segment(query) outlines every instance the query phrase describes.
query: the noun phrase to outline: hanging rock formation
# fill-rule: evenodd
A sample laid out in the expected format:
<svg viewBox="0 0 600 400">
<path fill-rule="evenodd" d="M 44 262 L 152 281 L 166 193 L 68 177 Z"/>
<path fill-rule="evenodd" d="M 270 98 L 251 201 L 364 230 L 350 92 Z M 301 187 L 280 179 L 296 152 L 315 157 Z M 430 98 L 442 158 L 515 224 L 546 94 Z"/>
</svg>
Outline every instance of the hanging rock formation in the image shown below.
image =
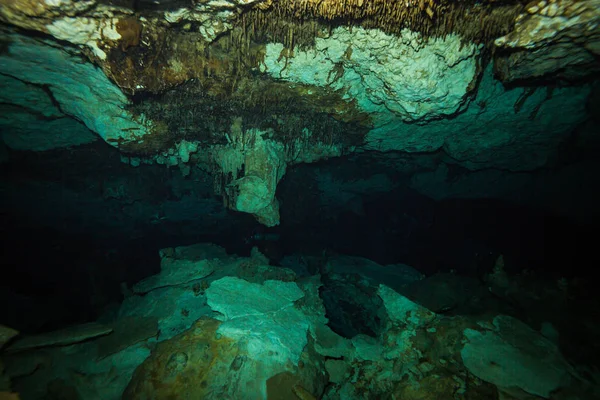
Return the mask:
<svg viewBox="0 0 600 400">
<path fill-rule="evenodd" d="M 0 77 L 8 90 L 1 94 L 6 115 L 0 117 L 5 145 L 14 150 L 46 150 L 89 143 L 98 136 L 124 153 L 123 160 L 131 164 L 154 163 L 180 167 L 186 176 L 197 166 L 214 173 L 216 190 L 229 208 L 252 214 L 268 227 L 280 223 L 276 187 L 289 165 L 364 151 L 396 151 L 448 155 L 445 161 L 470 171 L 497 169 L 505 171 L 528 171 L 545 167 L 560 145 L 569 140 L 573 128 L 585 120 L 589 88 L 574 86 L 561 87 L 533 81 L 533 86 L 505 88 L 501 83 L 537 79 L 582 80 L 597 70 L 599 1 L 595 0 L 506 4 L 434 2 L 402 3 L 352 1 L 344 8 L 334 1 L 314 2 L 226 1 L 187 5 L 180 2 L 152 2 L 119 3 L 36 0 L 21 2 L 0 1 L 0 18 L 3 22 L 0 58 Z M 422 175 L 415 176 L 414 187 L 426 191 Z M 10 27 L 41 33 L 34 38 Z M 329 25 L 340 17 L 345 25 Z M 501 81 L 495 80 L 490 62 Z"/>
<path fill-rule="evenodd" d="M 582 79 L 600 70 L 600 66 L 597 60 L 600 55 L 600 33 L 598 29 L 600 2 L 596 0 L 580 1 L 541 0 L 529 3 L 523 13 L 517 17 L 514 30 L 508 34 L 496 39 L 495 43 L 501 55 L 495 59 L 495 68 L 501 79 L 506 82 L 534 78 Z"/>
</svg>

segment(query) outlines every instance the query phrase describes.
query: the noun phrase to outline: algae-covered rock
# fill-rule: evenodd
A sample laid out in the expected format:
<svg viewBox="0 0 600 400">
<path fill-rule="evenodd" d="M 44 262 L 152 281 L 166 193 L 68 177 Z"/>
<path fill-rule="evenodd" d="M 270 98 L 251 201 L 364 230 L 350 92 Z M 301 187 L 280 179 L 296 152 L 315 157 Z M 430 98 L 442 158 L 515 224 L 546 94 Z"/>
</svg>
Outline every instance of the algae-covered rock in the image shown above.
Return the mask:
<svg viewBox="0 0 600 400">
<path fill-rule="evenodd" d="M 219 332 L 223 323 L 214 319 L 202 318 L 189 330 L 169 340 L 160 343 L 154 352 L 136 371 L 122 398 L 127 400 L 177 398 L 184 396 L 195 399 L 261 399 L 272 398 L 273 394 L 292 396 L 292 390 L 303 390 L 309 392 L 323 391 L 322 375 L 318 374 L 316 369 L 310 366 L 311 360 L 304 355 L 302 363 L 284 365 L 277 362 L 278 355 L 274 351 L 260 355 L 260 349 L 252 346 L 248 346 L 248 342 L 227 336 L 227 332 Z M 270 346 L 269 338 L 264 337 L 264 346 Z M 253 342 L 258 347 L 262 347 L 258 342 Z"/>
<path fill-rule="evenodd" d="M 208 399 L 211 392 L 222 395 L 226 395 L 228 389 L 226 383 L 231 376 L 227 374 L 228 369 L 236 373 L 244 361 L 243 357 L 236 358 L 239 352 L 235 341 L 224 337 L 218 338 L 215 333 L 221 322 L 211 319 L 200 319 L 191 329 L 159 344 L 151 355 L 135 372 L 130 383 L 124 393 L 123 399 L 151 399 L 178 398 L 185 393 L 189 398 Z"/>
</svg>

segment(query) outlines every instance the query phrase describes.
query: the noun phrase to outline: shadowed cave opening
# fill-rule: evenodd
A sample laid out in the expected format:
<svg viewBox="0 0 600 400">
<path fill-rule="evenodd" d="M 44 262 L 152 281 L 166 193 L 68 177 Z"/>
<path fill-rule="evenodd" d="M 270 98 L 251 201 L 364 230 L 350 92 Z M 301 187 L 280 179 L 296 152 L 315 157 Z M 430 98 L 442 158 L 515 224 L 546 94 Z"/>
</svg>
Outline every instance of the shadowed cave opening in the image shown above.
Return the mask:
<svg viewBox="0 0 600 400">
<path fill-rule="evenodd" d="M 196 221 L 172 222 L 155 217 L 155 206 L 171 201 L 178 205 L 192 198 L 218 203 L 219 199 L 210 192 L 210 183 L 200 186 L 201 172 L 185 187 L 187 180 L 178 171 L 152 166 L 140 166 L 133 174 L 109 151 L 101 169 L 90 155 L 99 150 L 93 147 L 86 151 L 43 155 L 22 154 L 28 167 L 12 168 L 10 164 L 2 167 L 3 183 L 14 193 L 40 189 L 24 182 L 39 180 L 59 187 L 36 200 L 35 205 L 46 218 L 53 213 L 62 217 L 57 226 L 52 217 L 44 221 L 27 214 L 26 203 L 6 203 L 2 217 L 4 266 L 10 273 L 1 281 L 3 301 L 13 306 L 3 308 L 3 319 L 24 332 L 48 331 L 72 323 L 90 321 L 110 313 L 122 300 L 125 290 L 142 279 L 160 271 L 159 249 L 201 242 L 217 243 L 233 254 L 249 255 L 252 247 L 257 247 L 275 265 L 291 266 L 287 258 L 300 254 L 312 262 L 300 274 L 322 274 L 321 294 L 332 329 L 343 336 L 352 337 L 359 333 L 375 336 L 380 329 L 378 311 L 382 304 L 374 293 L 375 286 L 361 282 L 359 276 L 340 277 L 328 270 L 328 263 L 339 255 L 361 257 L 384 266 L 409 265 L 425 277 L 450 272 L 472 278 L 478 285 L 491 270 L 499 255 L 503 254 L 506 271 L 512 274 L 531 272 L 541 279 L 552 280 L 587 276 L 591 260 L 598 260 L 594 249 L 584 244 L 598 224 L 592 219 L 585 225 L 538 210 L 491 199 L 459 199 L 435 201 L 404 187 L 374 196 L 365 196 L 359 208 L 341 212 L 334 216 L 312 207 L 311 202 L 299 201 L 295 193 L 297 182 L 294 178 L 282 180 L 278 194 L 283 205 L 281 225 L 270 229 L 262 227 L 247 215 L 228 211 L 221 216 L 230 224 L 215 224 L 215 229 L 200 232 Z M 76 188 L 76 201 L 85 201 L 94 218 L 77 219 L 67 207 L 57 208 L 59 202 L 68 200 Z M 309 175 L 316 166 L 298 166 L 288 176 Z M 478 308 L 459 307 L 449 312 L 482 312 Z M 146 207 L 138 211 L 143 218 L 131 214 L 131 208 Z M 78 168 L 70 168 L 78 161 Z"/>
</svg>

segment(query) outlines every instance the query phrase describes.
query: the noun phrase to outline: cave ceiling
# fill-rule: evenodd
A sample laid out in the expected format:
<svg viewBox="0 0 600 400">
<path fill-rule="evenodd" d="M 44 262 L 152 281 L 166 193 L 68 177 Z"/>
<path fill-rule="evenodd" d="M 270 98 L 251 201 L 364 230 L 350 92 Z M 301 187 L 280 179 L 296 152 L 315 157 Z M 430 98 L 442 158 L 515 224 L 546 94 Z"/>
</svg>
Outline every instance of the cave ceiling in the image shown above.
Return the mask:
<svg viewBox="0 0 600 400">
<path fill-rule="evenodd" d="M 435 199 L 460 196 L 515 198 L 514 192 L 529 189 L 528 201 L 542 201 L 550 186 L 563 184 L 579 174 L 574 166 L 549 177 L 543 170 L 555 166 L 566 144 L 579 149 L 597 145 L 593 115 L 600 50 L 600 1 L 507 1 L 265 0 L 219 0 L 205 1 L 155 0 L 22 0 L 0 0 L 0 56 L 2 157 L 5 162 L 19 152 L 75 151 L 79 146 L 88 150 L 104 142 L 120 155 L 120 162 L 131 168 L 155 167 L 176 169 L 184 177 L 210 176 L 210 186 L 228 209 L 250 214 L 263 225 L 274 226 L 281 222 L 277 188 L 291 167 L 340 157 L 367 165 L 378 164 L 370 177 L 333 178 L 331 171 L 310 172 L 313 182 L 333 181 L 319 189 L 320 194 L 350 181 L 352 193 L 394 190 L 399 173 L 404 184 Z M 389 176 L 381 184 L 381 170 L 387 170 Z"/>
</svg>

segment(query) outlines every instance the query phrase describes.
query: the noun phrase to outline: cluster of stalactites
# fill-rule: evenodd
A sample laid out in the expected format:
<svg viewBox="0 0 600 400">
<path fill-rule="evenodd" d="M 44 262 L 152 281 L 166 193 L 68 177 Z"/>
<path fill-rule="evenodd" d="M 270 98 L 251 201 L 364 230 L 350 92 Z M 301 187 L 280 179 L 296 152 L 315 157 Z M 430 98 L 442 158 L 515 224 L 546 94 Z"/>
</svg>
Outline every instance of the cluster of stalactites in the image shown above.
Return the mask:
<svg viewBox="0 0 600 400">
<path fill-rule="evenodd" d="M 281 21 L 303 22 L 313 20 L 320 21 L 329 26 L 338 24 L 357 25 L 367 28 L 377 28 L 389 33 L 399 33 L 406 28 L 420 33 L 425 37 L 443 37 L 452 33 L 462 36 L 465 40 L 483 43 L 488 42 L 507 33 L 512 30 L 516 16 L 522 11 L 523 5 L 518 2 L 481 2 L 467 1 L 451 2 L 436 0 L 399 0 L 395 1 L 383 0 L 280 0 L 278 1 L 262 3 L 245 18 L 247 27 L 258 30 L 265 29 L 273 36 L 284 42 L 290 42 L 291 28 Z M 316 30 L 317 26 L 311 26 L 312 30 Z"/>
</svg>

